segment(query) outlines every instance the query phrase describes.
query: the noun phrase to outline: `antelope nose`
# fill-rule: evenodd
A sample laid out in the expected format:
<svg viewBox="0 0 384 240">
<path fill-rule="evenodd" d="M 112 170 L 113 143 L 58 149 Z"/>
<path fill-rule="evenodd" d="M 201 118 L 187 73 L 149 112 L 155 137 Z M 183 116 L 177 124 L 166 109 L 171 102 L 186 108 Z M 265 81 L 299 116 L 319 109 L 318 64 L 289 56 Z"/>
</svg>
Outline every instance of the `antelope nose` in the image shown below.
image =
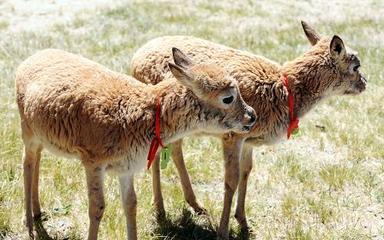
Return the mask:
<svg viewBox="0 0 384 240">
<path fill-rule="evenodd" d="M 360 79 L 360 81 L 355 85 L 361 90 L 359 91 L 364 91 L 366 88 L 367 81 L 365 77 L 361 76 Z"/>
<path fill-rule="evenodd" d="M 256 114 L 254 110 L 255 109 L 249 108 L 246 111 L 246 113 L 244 117 L 245 119 L 245 125 L 250 127 L 254 127 L 253 126 L 256 122 Z"/>
</svg>

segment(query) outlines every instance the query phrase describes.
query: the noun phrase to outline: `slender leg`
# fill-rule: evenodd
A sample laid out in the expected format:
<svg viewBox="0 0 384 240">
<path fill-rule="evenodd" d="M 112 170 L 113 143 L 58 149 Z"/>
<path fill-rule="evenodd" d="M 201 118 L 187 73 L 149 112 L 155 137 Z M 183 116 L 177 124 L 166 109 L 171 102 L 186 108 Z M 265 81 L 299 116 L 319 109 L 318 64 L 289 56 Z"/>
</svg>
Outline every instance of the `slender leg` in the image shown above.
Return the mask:
<svg viewBox="0 0 384 240">
<path fill-rule="evenodd" d="M 28 229 L 29 236 L 33 239 L 34 237 L 33 229 L 32 206 L 32 197 L 33 179 L 36 163 L 36 147 L 32 146 L 32 144 L 26 143 L 25 142 L 25 146 L 23 159 L 24 183 L 24 190 L 25 196 L 24 196 L 26 212 L 26 225 Z"/>
<path fill-rule="evenodd" d="M 196 197 L 192 188 L 190 179 L 186 168 L 185 163 L 183 156 L 182 145 L 182 140 L 179 140 L 174 143 L 173 142 L 172 154 L 172 158 L 174 162 L 181 180 L 181 183 L 185 199 L 188 203 L 194 210 L 197 213 L 202 214 L 206 213 L 206 210 L 197 202 Z"/>
<path fill-rule="evenodd" d="M 136 240 L 137 238 L 136 213 L 137 215 L 137 200 L 134 188 L 134 176 L 132 175 L 124 175 L 119 177 L 121 193 L 123 206 L 126 219 L 127 239 L 132 240 Z"/>
<path fill-rule="evenodd" d="M 37 149 L 36 155 L 36 159 L 34 169 L 33 179 L 32 186 L 32 204 L 33 218 L 35 219 L 39 219 L 41 216 L 41 211 L 39 199 L 39 172 L 41 153 L 42 149 L 41 147 Z"/>
<path fill-rule="evenodd" d="M 242 157 L 240 163 L 240 177 L 238 189 L 238 194 L 236 211 L 235 216 L 239 224 L 243 230 L 247 230 L 248 228 L 247 220 L 245 214 L 245 202 L 247 187 L 247 183 L 249 175 L 252 169 L 252 146 L 245 144 L 244 148 L 243 146 L 243 150 Z"/>
<path fill-rule="evenodd" d="M 165 212 L 161 188 L 160 173 L 160 166 L 159 155 L 157 155 L 153 163 L 152 164 L 152 181 L 153 199 L 153 203 L 157 216 L 161 218 L 165 216 Z"/>
<path fill-rule="evenodd" d="M 223 138 L 223 145 L 225 165 L 225 184 L 224 205 L 219 227 L 218 232 L 218 239 L 229 239 L 229 220 L 233 196 L 237 188 L 239 179 L 239 161 L 241 157 L 242 148 L 244 139 L 236 136 L 230 136 L 228 135 Z"/>
<path fill-rule="evenodd" d="M 104 213 L 105 205 L 103 190 L 104 170 L 102 167 L 86 167 L 87 187 L 88 187 L 89 213 L 90 224 L 89 227 L 88 240 L 95 240 L 97 239 L 100 222 Z"/>
</svg>

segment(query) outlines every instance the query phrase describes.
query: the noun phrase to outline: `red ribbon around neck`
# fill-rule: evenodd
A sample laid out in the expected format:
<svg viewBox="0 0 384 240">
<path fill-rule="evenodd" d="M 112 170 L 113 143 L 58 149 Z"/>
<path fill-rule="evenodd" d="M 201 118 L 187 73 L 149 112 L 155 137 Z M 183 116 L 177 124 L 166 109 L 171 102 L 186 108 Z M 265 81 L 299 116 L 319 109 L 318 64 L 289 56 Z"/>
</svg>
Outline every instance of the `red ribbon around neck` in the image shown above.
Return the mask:
<svg viewBox="0 0 384 240">
<path fill-rule="evenodd" d="M 149 169 L 156 155 L 156 154 L 160 144 L 161 147 L 164 147 L 160 134 L 161 130 L 160 129 L 160 124 L 161 106 L 159 98 L 157 101 L 155 117 L 155 135 L 151 143 L 147 158 L 147 169 Z"/>
<path fill-rule="evenodd" d="M 289 139 L 293 131 L 299 127 L 299 121 L 298 117 L 294 115 L 294 95 L 293 95 L 288 83 L 288 78 L 286 74 L 285 74 L 282 76 L 283 84 L 286 88 L 288 92 L 288 98 L 289 116 L 290 121 L 287 131 L 287 139 Z"/>
</svg>

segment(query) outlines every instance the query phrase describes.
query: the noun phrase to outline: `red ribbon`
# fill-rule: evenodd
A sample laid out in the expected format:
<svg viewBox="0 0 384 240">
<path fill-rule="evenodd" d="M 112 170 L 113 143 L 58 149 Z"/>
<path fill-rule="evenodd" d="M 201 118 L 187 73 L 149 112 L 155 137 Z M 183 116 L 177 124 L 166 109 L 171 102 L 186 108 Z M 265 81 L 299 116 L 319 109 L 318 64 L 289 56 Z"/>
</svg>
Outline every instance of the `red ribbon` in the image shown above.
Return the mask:
<svg viewBox="0 0 384 240">
<path fill-rule="evenodd" d="M 289 139 L 291 135 L 292 132 L 299 127 L 299 119 L 294 114 L 294 96 L 292 93 L 288 83 L 288 78 L 286 74 L 283 74 L 282 79 L 283 81 L 283 85 L 287 88 L 288 94 L 288 100 L 289 114 L 290 122 L 287 131 L 287 139 Z"/>
<path fill-rule="evenodd" d="M 160 132 L 161 132 L 160 127 L 160 122 L 161 106 L 159 98 L 157 101 L 155 119 L 155 136 L 152 141 L 150 147 L 147 158 L 147 169 L 149 169 L 156 155 L 156 154 L 160 144 L 161 147 L 164 147 L 163 143 L 161 139 Z"/>
</svg>

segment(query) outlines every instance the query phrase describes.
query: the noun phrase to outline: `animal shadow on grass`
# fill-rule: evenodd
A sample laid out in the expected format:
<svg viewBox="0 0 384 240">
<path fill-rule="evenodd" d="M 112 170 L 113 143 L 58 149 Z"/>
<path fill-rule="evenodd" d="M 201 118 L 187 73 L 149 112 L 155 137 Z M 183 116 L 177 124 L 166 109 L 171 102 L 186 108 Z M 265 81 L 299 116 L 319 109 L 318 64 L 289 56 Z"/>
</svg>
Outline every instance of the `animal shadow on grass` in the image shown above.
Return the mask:
<svg viewBox="0 0 384 240">
<path fill-rule="evenodd" d="M 217 238 L 216 227 L 214 227 L 211 220 L 209 216 L 205 215 L 196 215 L 192 213 L 188 209 L 184 208 L 182 211 L 182 215 L 173 219 L 167 214 L 166 216 L 162 215 L 155 218 L 154 228 L 152 232 L 153 234 L 153 239 L 162 240 L 168 239 L 177 240 L 216 240 Z M 250 232 L 246 230 L 235 233 L 231 228 L 230 235 L 230 239 L 237 240 L 246 240 L 250 239 Z"/>
<path fill-rule="evenodd" d="M 37 239 L 42 240 L 54 240 L 54 238 L 51 238 L 44 227 L 43 224 L 44 221 L 47 221 L 47 219 L 43 217 L 39 217 L 39 218 L 34 219 L 34 225 L 37 235 Z"/>
<path fill-rule="evenodd" d="M 49 223 L 45 223 L 49 226 L 44 226 L 44 222 L 48 222 L 49 220 L 50 219 L 46 216 L 44 215 L 40 217 L 35 219 L 34 220 L 34 225 L 36 233 L 36 238 L 34 239 L 41 240 L 77 240 L 84 239 L 76 232 L 75 228 L 71 231 L 64 234 L 63 231 L 58 228 L 59 227 L 54 225 L 56 224 Z M 49 231 L 51 235 L 53 234 L 54 236 L 50 236 L 47 231 L 46 229 L 47 229 L 51 230 Z"/>
<path fill-rule="evenodd" d="M 35 219 L 34 218 L 35 235 L 35 239 L 40 240 L 55 240 L 49 236 L 43 225 L 43 221 L 45 221 L 45 218 L 44 220 L 40 217 Z M 23 239 L 27 238 L 27 234 L 25 234 L 25 235 L 12 232 L 8 227 L 3 228 L 5 229 L 0 229 L 0 239 L 14 240 L 19 239 Z"/>
</svg>

